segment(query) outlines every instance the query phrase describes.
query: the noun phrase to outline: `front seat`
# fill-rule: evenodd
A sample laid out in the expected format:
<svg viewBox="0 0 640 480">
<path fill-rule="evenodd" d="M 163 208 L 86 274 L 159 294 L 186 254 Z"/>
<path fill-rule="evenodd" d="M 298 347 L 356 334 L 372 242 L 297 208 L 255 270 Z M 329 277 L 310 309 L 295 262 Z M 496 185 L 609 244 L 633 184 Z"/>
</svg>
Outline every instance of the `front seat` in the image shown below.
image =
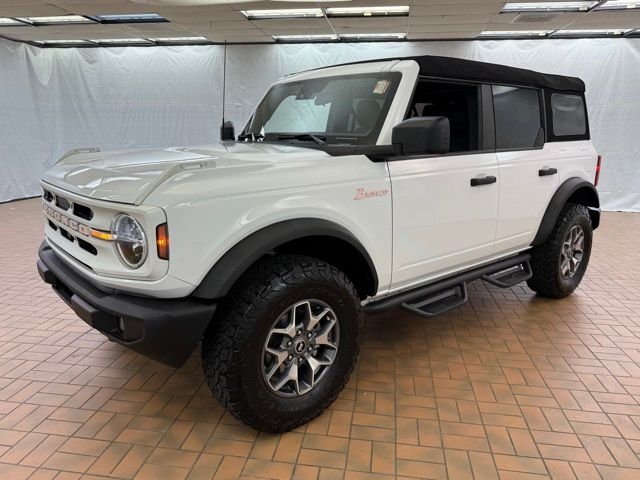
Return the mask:
<svg viewBox="0 0 640 480">
<path fill-rule="evenodd" d="M 381 108 L 375 100 L 368 99 L 362 100 L 358 103 L 355 114 L 358 127 L 355 131 L 356 134 L 368 134 L 374 128 L 381 113 Z"/>
</svg>

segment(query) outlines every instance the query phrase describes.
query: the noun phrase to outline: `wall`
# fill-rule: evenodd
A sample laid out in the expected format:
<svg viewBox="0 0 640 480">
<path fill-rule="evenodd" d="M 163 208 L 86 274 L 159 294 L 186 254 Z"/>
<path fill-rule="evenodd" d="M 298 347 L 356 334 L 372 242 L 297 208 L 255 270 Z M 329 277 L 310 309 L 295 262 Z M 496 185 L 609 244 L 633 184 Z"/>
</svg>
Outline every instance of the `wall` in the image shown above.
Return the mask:
<svg viewBox="0 0 640 480">
<path fill-rule="evenodd" d="M 89 49 L 41 49 L 0 40 L 0 170 L 0 201 L 39 194 L 37 180 L 41 172 L 67 150 L 82 146 L 98 146 L 104 149 L 212 143 L 217 140 L 221 115 L 223 46 Z M 248 45 L 227 47 L 227 75 L 226 116 L 240 128 L 268 85 L 282 75 L 310 68 L 355 60 L 422 54 L 446 55 L 505 64 L 549 72 L 579 76 L 586 82 L 593 142 L 605 159 L 600 190 L 605 209 L 640 211 L 640 142 L 640 39 L 579 39 L 575 40 L 549 40 L 389 43 L 366 44 Z"/>
</svg>

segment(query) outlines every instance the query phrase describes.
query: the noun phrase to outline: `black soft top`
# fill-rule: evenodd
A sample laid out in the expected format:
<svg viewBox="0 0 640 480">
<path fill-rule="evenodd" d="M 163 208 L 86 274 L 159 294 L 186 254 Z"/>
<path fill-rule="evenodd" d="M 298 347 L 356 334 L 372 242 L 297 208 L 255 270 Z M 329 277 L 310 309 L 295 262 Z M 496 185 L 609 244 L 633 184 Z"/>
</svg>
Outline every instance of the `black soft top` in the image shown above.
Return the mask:
<svg viewBox="0 0 640 480">
<path fill-rule="evenodd" d="M 418 63 L 420 70 L 420 75 L 441 77 L 495 83 L 500 83 L 530 86 L 541 88 L 548 88 L 556 90 L 585 92 L 585 83 L 580 78 L 558 75 L 541 73 L 530 70 L 496 64 L 449 57 L 424 55 L 424 56 L 401 57 L 372 60 L 348 63 L 344 65 L 382 61 L 403 60 L 413 60 Z"/>
</svg>

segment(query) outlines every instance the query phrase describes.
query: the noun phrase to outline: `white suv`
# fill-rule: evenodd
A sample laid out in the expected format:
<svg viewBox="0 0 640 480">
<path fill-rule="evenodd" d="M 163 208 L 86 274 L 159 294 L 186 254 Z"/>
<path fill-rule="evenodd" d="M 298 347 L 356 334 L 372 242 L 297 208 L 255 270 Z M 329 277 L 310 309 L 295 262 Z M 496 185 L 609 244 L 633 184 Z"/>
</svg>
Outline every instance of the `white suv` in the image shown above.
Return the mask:
<svg viewBox="0 0 640 480">
<path fill-rule="evenodd" d="M 505 288 L 524 281 L 540 295 L 559 298 L 570 294 L 580 284 L 589 260 L 593 231 L 599 224 L 599 198 L 595 189 L 600 161 L 590 141 L 583 83 L 580 79 L 451 58 L 423 56 L 356 63 L 300 73 L 283 78 L 269 89 L 238 138 L 213 146 L 102 153 L 96 149 L 70 152 L 42 178 L 46 239 L 39 252 L 38 271 L 84 321 L 116 342 L 173 367 L 183 364 L 200 342 L 204 372 L 214 394 L 236 417 L 261 430 L 284 431 L 305 423 L 323 411 L 339 394 L 356 363 L 366 315 L 398 307 L 427 318 L 459 306 L 467 300 L 466 282 L 480 279 Z"/>
</svg>

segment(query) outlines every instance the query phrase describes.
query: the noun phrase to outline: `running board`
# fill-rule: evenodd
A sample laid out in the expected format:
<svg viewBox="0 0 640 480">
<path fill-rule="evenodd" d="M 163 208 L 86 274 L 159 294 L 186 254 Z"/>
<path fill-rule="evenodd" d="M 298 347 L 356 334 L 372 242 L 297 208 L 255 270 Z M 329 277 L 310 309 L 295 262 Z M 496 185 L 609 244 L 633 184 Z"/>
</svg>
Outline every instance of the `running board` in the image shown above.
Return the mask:
<svg viewBox="0 0 640 480">
<path fill-rule="evenodd" d="M 420 309 L 417 305 L 426 300 L 457 288 L 462 284 L 487 277 L 490 283 L 499 282 L 503 285 L 509 286 L 508 281 L 514 281 L 518 278 L 522 279 L 517 282 L 526 280 L 525 275 L 520 273 L 514 276 L 501 274 L 517 267 L 523 270 L 527 268 L 530 273 L 529 261 L 532 256 L 528 253 L 523 253 L 513 257 L 467 271 L 433 283 L 389 296 L 365 305 L 365 313 L 370 314 L 377 314 L 401 306 L 407 305 L 409 310 L 416 313 L 412 308 Z M 431 307 L 426 310 L 432 313 L 435 308 Z M 463 296 L 461 293 L 458 297 L 461 301 Z M 453 304 L 455 300 L 448 300 Z M 425 316 L 423 311 L 420 315 Z"/>
<path fill-rule="evenodd" d="M 533 275 L 529 260 L 527 260 L 518 265 L 490 275 L 483 275 L 481 279 L 496 286 L 503 288 L 508 288 L 530 279 Z"/>
<path fill-rule="evenodd" d="M 446 290 L 412 303 L 402 303 L 401 308 L 417 315 L 429 318 L 439 315 L 453 309 L 460 307 L 468 301 L 468 297 L 466 283 L 463 282 L 452 289 Z"/>
</svg>

